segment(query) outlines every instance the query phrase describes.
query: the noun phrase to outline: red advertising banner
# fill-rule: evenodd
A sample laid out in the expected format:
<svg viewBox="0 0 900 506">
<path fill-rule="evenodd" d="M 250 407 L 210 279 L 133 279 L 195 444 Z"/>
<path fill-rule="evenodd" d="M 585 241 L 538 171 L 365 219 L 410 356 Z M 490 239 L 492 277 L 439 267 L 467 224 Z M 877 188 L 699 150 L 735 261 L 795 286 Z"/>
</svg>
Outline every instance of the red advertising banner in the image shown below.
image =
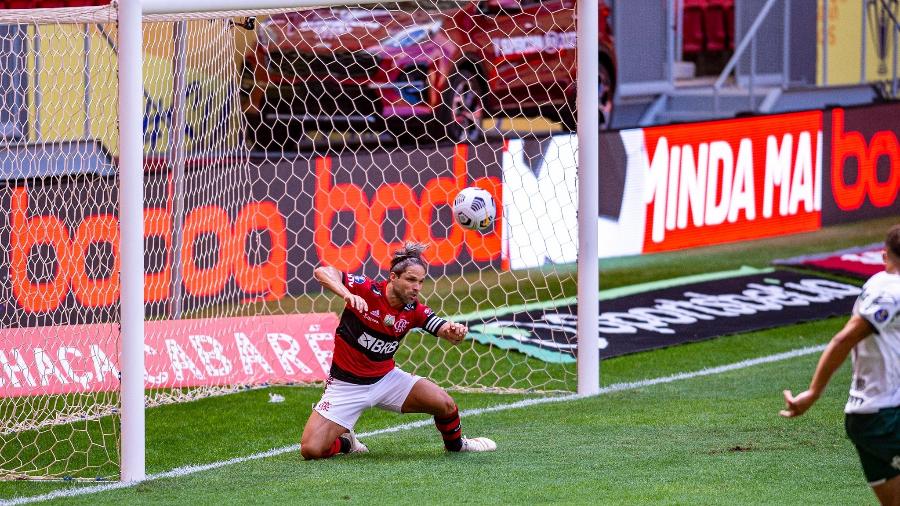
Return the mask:
<svg viewBox="0 0 900 506">
<path fill-rule="evenodd" d="M 841 223 L 876 217 L 900 215 L 900 138 L 900 103 L 892 103 L 855 108 L 835 108 L 829 111 L 825 120 L 825 137 L 829 142 L 829 163 L 825 163 L 828 171 L 823 175 L 824 204 L 823 211 L 823 224 Z"/>
<path fill-rule="evenodd" d="M 822 111 L 800 113 L 661 127 L 644 129 L 644 202 L 646 206 L 643 252 L 656 252 L 818 230 L 821 220 L 821 195 Z"/>
<path fill-rule="evenodd" d="M 803 265 L 825 271 L 849 275 L 862 279 L 867 279 L 885 269 L 884 262 L 882 257 L 883 245 L 877 245 L 868 250 L 843 253 L 843 254 L 824 257 L 807 261 Z"/>
<path fill-rule="evenodd" d="M 335 313 L 266 316 L 147 322 L 145 328 L 146 388 L 168 388 L 225 385 L 258 385 L 266 383 L 299 383 L 321 381 L 327 377 L 334 345 L 334 334 L 338 321 Z M 119 386 L 118 324 L 91 324 L 0 330 L 0 342 L 7 343 L 0 351 L 0 397 L 28 396 L 117 390 Z"/>
<path fill-rule="evenodd" d="M 775 260 L 772 264 L 803 267 L 821 271 L 853 277 L 865 280 L 877 273 L 883 271 L 885 267 L 883 257 L 884 243 L 875 243 L 867 246 L 851 248 L 827 253 L 800 256 L 792 258 Z"/>
</svg>

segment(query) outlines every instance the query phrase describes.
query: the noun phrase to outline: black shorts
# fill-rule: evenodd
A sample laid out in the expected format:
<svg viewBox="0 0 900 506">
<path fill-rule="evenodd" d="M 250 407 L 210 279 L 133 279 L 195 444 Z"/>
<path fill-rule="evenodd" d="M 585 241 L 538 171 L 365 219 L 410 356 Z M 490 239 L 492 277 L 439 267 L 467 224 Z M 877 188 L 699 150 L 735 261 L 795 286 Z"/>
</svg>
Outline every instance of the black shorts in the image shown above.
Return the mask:
<svg viewBox="0 0 900 506">
<path fill-rule="evenodd" d="M 870 414 L 846 414 L 845 419 L 845 428 L 849 439 L 853 442 L 857 449 L 866 479 L 871 486 L 876 486 L 900 474 L 900 407 L 882 409 L 876 413 Z"/>
</svg>

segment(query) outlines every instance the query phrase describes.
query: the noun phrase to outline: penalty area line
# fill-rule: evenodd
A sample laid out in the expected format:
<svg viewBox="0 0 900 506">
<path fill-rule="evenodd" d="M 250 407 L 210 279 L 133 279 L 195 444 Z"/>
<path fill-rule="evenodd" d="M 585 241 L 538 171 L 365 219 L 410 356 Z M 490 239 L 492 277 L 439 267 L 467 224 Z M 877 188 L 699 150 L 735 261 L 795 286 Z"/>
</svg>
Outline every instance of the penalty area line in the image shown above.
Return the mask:
<svg viewBox="0 0 900 506">
<path fill-rule="evenodd" d="M 143 482 L 171 478 L 176 478 L 255 460 L 262 459 L 299 451 L 300 445 L 294 444 L 251 455 L 200 465 L 192 465 L 180 467 L 165 472 L 149 475 L 141 482 L 124 482 L 108 483 L 83 487 L 63 489 L 40 495 L 0 500 L 0 506 L 12 506 L 99 493 L 132 487 Z M 719 366 L 712 367 L 690 372 L 684 372 L 662 377 L 614 384 L 600 389 L 597 395 L 601 395 L 630 390 L 729 372 L 759 365 L 781 361 L 821 352 L 826 345 L 817 345 Z M 459 413 L 461 417 L 473 416 L 522 408 L 543 404 L 563 402 L 592 397 L 593 395 L 570 394 L 558 396 L 527 399 L 515 402 L 482 408 L 467 409 Z M 358 434 L 360 438 L 404 431 L 432 425 L 433 420 L 421 420 L 391 427 Z"/>
</svg>

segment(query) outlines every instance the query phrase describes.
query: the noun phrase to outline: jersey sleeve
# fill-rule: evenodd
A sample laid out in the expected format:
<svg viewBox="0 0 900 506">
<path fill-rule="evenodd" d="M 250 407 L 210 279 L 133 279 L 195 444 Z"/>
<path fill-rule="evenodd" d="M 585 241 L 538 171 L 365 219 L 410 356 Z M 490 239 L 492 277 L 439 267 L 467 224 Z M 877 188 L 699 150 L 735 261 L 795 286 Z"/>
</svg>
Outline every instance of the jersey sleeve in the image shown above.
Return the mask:
<svg viewBox="0 0 900 506">
<path fill-rule="evenodd" d="M 417 313 L 419 322 L 418 326 L 422 328 L 433 335 L 437 336 L 440 329 L 447 320 L 438 316 L 428 307 L 424 305 L 420 305 L 419 310 Z"/>
<path fill-rule="evenodd" d="M 877 291 L 871 292 L 864 290 L 857 302 L 856 311 L 859 315 L 865 319 L 880 333 L 893 321 L 900 309 L 897 298 L 889 294 L 881 293 Z"/>
<path fill-rule="evenodd" d="M 364 295 L 367 291 L 371 291 L 372 280 L 362 275 L 352 275 L 348 273 L 342 273 L 342 281 L 345 287 L 349 290 L 351 294 L 358 295 Z"/>
</svg>

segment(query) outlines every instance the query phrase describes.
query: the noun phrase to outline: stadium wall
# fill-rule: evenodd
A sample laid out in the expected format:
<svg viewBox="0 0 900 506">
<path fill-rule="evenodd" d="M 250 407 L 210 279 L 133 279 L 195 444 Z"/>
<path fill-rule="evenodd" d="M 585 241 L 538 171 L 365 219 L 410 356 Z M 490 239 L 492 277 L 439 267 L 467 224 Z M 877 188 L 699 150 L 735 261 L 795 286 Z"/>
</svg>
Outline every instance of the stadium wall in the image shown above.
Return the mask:
<svg viewBox="0 0 900 506">
<path fill-rule="evenodd" d="M 275 300 L 321 290 L 312 279 L 312 269 L 325 259 L 340 269 L 375 276 L 384 273 L 391 250 L 406 239 L 428 242 L 431 275 L 457 274 L 484 268 L 515 269 L 575 261 L 577 250 L 576 136 L 564 135 L 538 139 L 516 139 L 470 147 L 465 145 L 328 156 L 300 156 L 291 160 L 255 160 L 251 176 L 241 164 L 224 162 L 213 171 L 201 159 L 188 167 L 185 188 L 183 307 L 198 308 L 211 301 Z M 601 257 L 649 253 L 812 231 L 827 225 L 900 214 L 900 140 L 900 103 L 843 108 L 602 133 L 598 224 Z M 10 245 L 0 252 L 0 297 L 9 303 L 2 311 L 3 326 L 40 326 L 69 321 L 76 311 L 84 324 L 113 321 L 118 308 L 117 193 L 113 178 L 101 174 L 9 181 L 0 190 L 0 242 Z M 172 187 L 167 167 L 150 167 L 145 192 L 147 315 L 166 316 L 172 298 Z M 454 226 L 448 202 L 468 184 L 490 189 L 500 205 L 498 226 L 486 236 Z"/>
</svg>

